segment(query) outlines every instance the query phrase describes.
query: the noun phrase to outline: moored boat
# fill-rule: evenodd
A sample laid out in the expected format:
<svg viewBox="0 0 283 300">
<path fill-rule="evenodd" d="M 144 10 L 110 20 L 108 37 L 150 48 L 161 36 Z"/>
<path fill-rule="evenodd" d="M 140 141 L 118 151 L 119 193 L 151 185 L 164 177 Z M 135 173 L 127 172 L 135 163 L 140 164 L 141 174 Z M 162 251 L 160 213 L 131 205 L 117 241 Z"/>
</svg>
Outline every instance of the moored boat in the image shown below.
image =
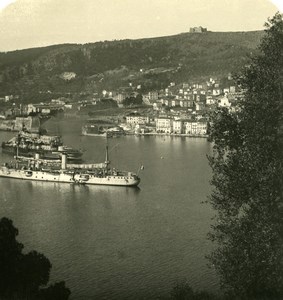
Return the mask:
<svg viewBox="0 0 283 300">
<path fill-rule="evenodd" d="M 19 156 L 19 155 L 27 157 L 33 157 L 36 153 L 40 154 L 41 158 L 52 160 L 52 159 L 56 160 L 61 159 L 62 153 L 65 153 L 70 161 L 81 161 L 82 157 L 82 151 L 74 149 L 70 147 L 64 146 L 61 137 L 56 135 L 42 135 L 38 133 L 32 133 L 25 131 L 20 131 L 17 136 L 14 137 L 8 141 L 2 143 L 2 152 L 10 154 Z"/>
<path fill-rule="evenodd" d="M 89 125 L 84 125 L 82 128 L 82 135 L 87 136 L 91 136 L 108 137 L 106 138 L 112 137 L 116 137 L 120 136 L 125 135 L 124 129 L 118 126 L 108 125 L 109 126 L 103 125 L 105 126 L 94 124 L 87 124 Z"/>
<path fill-rule="evenodd" d="M 17 159 L 12 163 L 5 163 L 0 169 L 0 177 L 6 177 L 10 178 L 28 180 L 45 181 L 63 183 L 72 183 L 92 185 L 102 185 L 125 186 L 136 186 L 141 182 L 138 174 L 128 171 L 121 171 L 110 167 L 110 162 L 108 158 L 108 146 L 106 146 L 106 159 L 104 163 L 96 164 L 83 164 L 67 165 L 67 156 L 63 152 L 61 159 L 61 164 L 59 168 L 57 167 L 44 164 L 42 160 L 40 160 L 38 155 L 34 160 L 30 160 L 27 162 Z"/>
</svg>

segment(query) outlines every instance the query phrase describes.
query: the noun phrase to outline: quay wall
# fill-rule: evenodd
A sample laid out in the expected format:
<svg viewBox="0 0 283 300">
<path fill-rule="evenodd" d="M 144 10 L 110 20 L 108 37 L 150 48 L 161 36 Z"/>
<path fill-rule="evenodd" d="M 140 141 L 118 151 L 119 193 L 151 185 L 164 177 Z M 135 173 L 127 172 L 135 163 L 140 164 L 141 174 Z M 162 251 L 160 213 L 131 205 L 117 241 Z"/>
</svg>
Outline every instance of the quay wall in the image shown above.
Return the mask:
<svg viewBox="0 0 283 300">
<path fill-rule="evenodd" d="M 126 133 L 126 135 L 144 136 L 167 136 L 184 137 L 193 137 L 208 138 L 208 136 L 207 134 L 203 135 L 197 134 L 182 134 L 166 133 Z"/>
</svg>

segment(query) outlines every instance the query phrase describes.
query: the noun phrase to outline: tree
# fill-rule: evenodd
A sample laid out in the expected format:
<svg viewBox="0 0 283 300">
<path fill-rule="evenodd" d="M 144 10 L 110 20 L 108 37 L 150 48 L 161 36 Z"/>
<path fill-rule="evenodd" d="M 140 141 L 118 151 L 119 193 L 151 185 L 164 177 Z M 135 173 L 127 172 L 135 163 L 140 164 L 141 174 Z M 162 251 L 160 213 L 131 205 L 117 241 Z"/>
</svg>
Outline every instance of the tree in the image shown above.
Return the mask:
<svg viewBox="0 0 283 300">
<path fill-rule="evenodd" d="M 16 291 L 18 287 L 17 277 L 17 266 L 20 259 L 23 246 L 21 243 L 17 242 L 15 238 L 18 234 L 18 230 L 12 226 L 12 221 L 6 218 L 2 218 L 0 222 L 0 298 L 9 294 L 11 290 Z"/>
<path fill-rule="evenodd" d="M 69 289 L 65 287 L 65 283 L 63 282 L 57 283 L 46 288 L 41 288 L 48 283 L 51 266 L 50 262 L 44 255 L 34 251 L 24 254 L 22 252 L 24 246 L 16 240 L 18 233 L 18 229 L 14 227 L 12 221 L 5 217 L 0 220 L 0 299 L 26 299 L 49 300 L 58 299 L 63 300 L 67 300 L 70 294 Z"/>
<path fill-rule="evenodd" d="M 126 106 L 135 105 L 141 105 L 143 103 L 143 99 L 142 94 L 137 94 L 137 96 L 133 96 L 133 95 L 129 97 L 127 97 L 123 100 L 123 104 Z"/>
<path fill-rule="evenodd" d="M 181 281 L 183 282 L 178 282 L 173 288 L 170 294 L 170 299 L 173 300 L 214 300 L 221 299 L 213 295 L 208 293 L 204 291 L 198 292 L 200 291 L 194 291 L 191 287 L 186 281 Z"/>
<path fill-rule="evenodd" d="M 51 264 L 49 260 L 42 254 L 35 251 L 32 251 L 24 255 L 22 255 L 18 263 L 18 275 L 20 279 L 20 283 L 22 287 L 22 290 L 29 294 L 37 293 L 39 287 L 44 286 L 48 283 L 50 274 Z"/>
<path fill-rule="evenodd" d="M 209 201 L 217 212 L 210 237 L 212 241 L 216 242 L 218 247 L 209 257 L 212 264 L 219 273 L 222 286 L 230 295 L 242 299 L 283 299 L 283 166 L 282 135 L 283 113 L 282 85 L 283 73 L 283 23 L 282 16 L 278 12 L 266 25 L 265 35 L 259 47 L 260 53 L 252 59 L 251 64 L 237 79 L 238 84 L 244 92 L 244 98 L 239 102 L 238 113 L 232 113 L 225 109 L 217 110 L 213 116 L 210 137 L 214 144 L 214 151 L 209 160 L 213 173 L 212 184 L 214 188 Z"/>
<path fill-rule="evenodd" d="M 65 287 L 65 283 L 63 282 L 59 282 L 49 286 L 47 288 L 43 289 L 40 290 L 40 299 L 45 300 L 67 300 L 69 297 L 70 293 L 69 289 Z"/>
</svg>

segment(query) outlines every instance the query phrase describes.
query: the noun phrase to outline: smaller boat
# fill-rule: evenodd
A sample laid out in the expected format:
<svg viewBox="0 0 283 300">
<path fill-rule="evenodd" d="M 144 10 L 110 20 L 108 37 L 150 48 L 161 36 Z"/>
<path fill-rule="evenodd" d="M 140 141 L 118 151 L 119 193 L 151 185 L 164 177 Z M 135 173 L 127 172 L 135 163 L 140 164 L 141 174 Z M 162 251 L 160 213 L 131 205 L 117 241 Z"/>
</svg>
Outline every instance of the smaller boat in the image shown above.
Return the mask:
<svg viewBox="0 0 283 300">
<path fill-rule="evenodd" d="M 120 136 L 125 135 L 124 129 L 118 126 L 108 125 L 109 126 L 97 124 L 87 124 L 89 125 L 84 125 L 82 128 L 82 135 L 87 136 L 88 136 L 109 137 L 116 137 Z"/>
</svg>

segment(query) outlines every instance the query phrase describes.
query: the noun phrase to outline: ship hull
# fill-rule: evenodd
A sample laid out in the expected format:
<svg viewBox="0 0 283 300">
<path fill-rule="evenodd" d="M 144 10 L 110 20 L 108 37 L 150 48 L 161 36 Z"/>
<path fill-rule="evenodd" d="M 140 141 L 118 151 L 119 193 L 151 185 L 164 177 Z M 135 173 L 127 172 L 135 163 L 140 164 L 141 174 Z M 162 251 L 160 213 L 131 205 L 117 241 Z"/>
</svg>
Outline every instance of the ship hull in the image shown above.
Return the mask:
<svg viewBox="0 0 283 300">
<path fill-rule="evenodd" d="M 108 176 L 100 178 L 95 176 L 90 176 L 88 180 L 83 182 L 83 183 L 91 185 L 103 185 L 122 186 L 136 186 L 139 184 L 140 180 L 138 177 L 134 177 L 130 176 L 131 177 L 125 176 Z"/>
<path fill-rule="evenodd" d="M 106 137 L 106 133 L 94 133 L 82 132 L 83 137 L 84 136 L 88 136 L 101 137 Z"/>
<path fill-rule="evenodd" d="M 42 181 L 62 183 L 70 183 L 92 185 L 99 185 L 122 186 L 137 186 L 141 180 L 137 176 L 133 175 L 127 176 L 108 176 L 98 177 L 94 175 L 85 174 L 83 173 L 77 174 L 73 172 L 60 171 L 56 172 L 45 171 L 27 170 L 23 170 L 13 169 L 5 167 L 0 167 L 0 177 L 3 177 L 16 179 L 38 181 Z"/>
</svg>

